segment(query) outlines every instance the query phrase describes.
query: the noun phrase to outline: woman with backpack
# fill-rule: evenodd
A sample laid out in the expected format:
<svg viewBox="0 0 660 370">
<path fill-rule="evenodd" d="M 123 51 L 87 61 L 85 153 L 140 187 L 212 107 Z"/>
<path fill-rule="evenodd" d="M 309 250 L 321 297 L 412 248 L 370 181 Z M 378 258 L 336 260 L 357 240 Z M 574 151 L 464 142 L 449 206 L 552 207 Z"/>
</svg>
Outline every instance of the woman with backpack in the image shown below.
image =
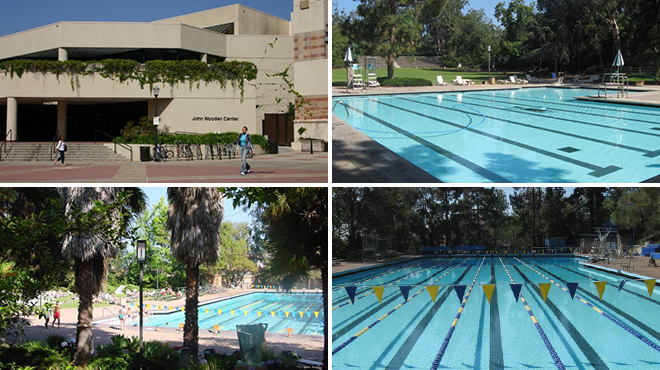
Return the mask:
<svg viewBox="0 0 660 370">
<path fill-rule="evenodd" d="M 55 160 L 54 165 L 59 161 L 61 160 L 61 166 L 63 167 L 66 165 L 64 164 L 65 158 L 65 154 L 64 154 L 67 150 L 67 146 L 64 140 L 64 135 L 60 135 L 60 137 L 57 145 L 54 151 L 59 151 L 60 157 Z"/>
</svg>

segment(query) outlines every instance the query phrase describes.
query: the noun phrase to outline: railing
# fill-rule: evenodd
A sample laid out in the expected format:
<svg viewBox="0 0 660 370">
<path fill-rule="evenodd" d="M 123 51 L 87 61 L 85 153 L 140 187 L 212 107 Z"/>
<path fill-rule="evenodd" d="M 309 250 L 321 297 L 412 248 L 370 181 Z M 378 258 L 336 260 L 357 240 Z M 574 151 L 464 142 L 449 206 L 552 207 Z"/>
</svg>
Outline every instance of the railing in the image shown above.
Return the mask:
<svg viewBox="0 0 660 370">
<path fill-rule="evenodd" d="M 108 310 L 106 311 L 110 312 L 110 315 L 111 317 L 115 317 L 117 315 L 114 313 L 106 307 L 102 310 L 102 318 L 100 319 L 104 319 L 105 317 L 105 311 Z"/>
<path fill-rule="evenodd" d="M 334 112 L 334 110 L 337 105 L 337 104 L 341 104 L 345 109 L 347 115 L 346 119 L 348 119 L 350 115 L 348 109 L 344 103 L 342 102 L 344 101 L 338 101 L 333 105 L 332 112 Z"/>
<path fill-rule="evenodd" d="M 193 132 L 181 131 L 177 131 L 176 130 L 175 135 L 180 134 L 197 135 L 205 135 L 202 133 Z"/>
<path fill-rule="evenodd" d="M 53 138 L 50 149 L 50 160 L 53 161 L 53 153 L 54 153 L 57 140 L 58 140 L 59 132 L 57 129 L 56 132 Z"/>
<path fill-rule="evenodd" d="M 114 152 L 116 155 L 117 151 L 117 145 L 118 145 L 123 148 L 128 150 L 130 153 L 130 160 L 132 163 L 133 159 L 133 148 L 128 145 L 121 143 L 117 143 L 115 138 L 112 136 L 100 130 L 96 130 L 95 133 L 95 143 L 97 143 L 97 134 L 100 133 L 111 139 L 114 145 Z"/>
<path fill-rule="evenodd" d="M 607 100 L 607 91 L 609 86 L 616 87 L 616 98 L 628 98 L 628 88 L 629 82 L 628 78 L 625 74 L 621 73 L 605 73 L 602 80 L 598 87 L 598 97 L 601 98 L 601 90 L 604 92 L 603 97 Z M 609 75 L 609 81 L 606 80 Z"/>
<path fill-rule="evenodd" d="M 13 133 L 11 128 L 7 133 L 5 139 L 0 145 L 0 161 L 3 161 L 3 154 L 5 154 L 6 155 L 9 150 L 8 151 L 7 144 L 7 137 L 9 137 L 9 141 L 13 143 Z"/>
<path fill-rule="evenodd" d="M 658 70 L 657 69 L 656 67 L 619 67 L 619 72 L 624 73 L 654 73 Z M 604 68 L 604 72 L 607 73 L 612 73 L 616 72 L 617 69 L 613 67 L 606 67 L 608 68 Z"/>
</svg>

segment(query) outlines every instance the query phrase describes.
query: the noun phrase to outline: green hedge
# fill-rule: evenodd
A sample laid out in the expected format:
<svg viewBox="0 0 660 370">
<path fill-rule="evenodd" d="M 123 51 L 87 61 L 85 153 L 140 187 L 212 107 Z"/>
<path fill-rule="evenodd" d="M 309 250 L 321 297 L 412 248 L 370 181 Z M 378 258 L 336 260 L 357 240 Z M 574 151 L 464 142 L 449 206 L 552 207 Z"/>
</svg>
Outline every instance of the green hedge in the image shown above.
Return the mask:
<svg viewBox="0 0 660 370">
<path fill-rule="evenodd" d="M 158 138 L 160 144 L 174 144 L 178 142 L 183 143 L 200 144 L 207 145 L 210 143 L 217 143 L 219 140 L 226 143 L 237 142 L 239 133 L 235 132 L 226 132 L 222 133 L 209 133 L 201 135 L 185 134 L 179 134 L 159 133 Z M 128 141 L 122 136 L 115 138 L 115 142 L 129 144 L 148 144 L 153 145 L 155 140 L 153 134 L 149 135 L 140 135 Z M 254 134 L 250 134 L 254 146 L 260 146 L 263 150 L 268 150 L 268 143 L 263 135 Z"/>
<path fill-rule="evenodd" d="M 384 87 L 394 87 L 417 86 L 433 86 L 432 82 L 426 79 L 420 78 L 408 78 L 410 77 L 400 78 L 388 79 L 384 77 L 382 78 L 378 78 L 380 85 Z"/>
</svg>

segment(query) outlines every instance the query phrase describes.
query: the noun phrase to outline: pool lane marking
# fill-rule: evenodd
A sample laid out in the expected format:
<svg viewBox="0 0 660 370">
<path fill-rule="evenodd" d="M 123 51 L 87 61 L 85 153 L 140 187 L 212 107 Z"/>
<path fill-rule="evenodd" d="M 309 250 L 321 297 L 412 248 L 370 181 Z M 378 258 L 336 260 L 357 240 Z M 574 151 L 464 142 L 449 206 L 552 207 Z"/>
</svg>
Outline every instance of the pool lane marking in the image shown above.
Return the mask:
<svg viewBox="0 0 660 370">
<path fill-rule="evenodd" d="M 434 268 L 447 264 L 457 258 L 453 258 L 450 260 L 441 262 L 441 263 L 422 269 L 410 275 L 407 275 L 384 286 L 389 287 L 399 282 L 415 276 L 420 274 L 425 271 Z M 354 301 L 364 298 L 374 293 L 374 291 L 370 290 L 365 294 L 355 298 Z M 347 305 L 353 303 L 349 301 L 338 305 L 332 308 L 332 311 L 339 308 Z M 415 285 L 421 285 L 419 284 L 412 284 Z"/>
<path fill-rule="evenodd" d="M 611 165 L 606 167 L 599 166 L 542 149 L 536 147 L 482 131 L 468 128 L 467 131 L 515 146 L 549 157 L 568 163 L 591 170 L 593 171 L 587 174 L 594 177 L 601 177 L 617 171 L 623 168 Z M 388 106 L 394 109 L 406 112 L 435 121 L 451 125 L 456 125 L 454 123 L 404 108 L 381 102 L 377 103 Z M 512 182 L 507 180 L 506 182 Z"/>
<path fill-rule="evenodd" d="M 341 329 L 333 330 L 332 336 L 332 340 L 335 341 L 342 337 L 359 325 L 364 321 L 369 319 L 378 312 L 382 311 L 382 307 L 386 307 L 395 301 L 401 299 L 399 293 L 391 293 L 388 297 L 382 304 L 375 304 L 371 310 L 367 311 L 360 311 L 361 316 L 354 315 L 347 318 L 343 321 L 338 322 L 333 320 L 333 324 L 335 328 L 339 328 L 341 325 Z M 443 278 L 469 259 L 467 258 L 435 280 L 433 283 L 438 281 Z M 432 275 L 435 276 L 439 275 L 448 268 L 448 267 Z M 426 290 L 425 288 L 420 291 Z M 408 300 L 410 300 L 410 296 Z"/>
<path fill-rule="evenodd" d="M 354 285 L 358 283 L 362 283 L 381 277 L 406 269 L 411 268 L 415 268 L 429 261 L 420 261 L 417 263 L 413 264 L 402 267 L 401 268 L 389 271 L 376 275 L 372 277 L 357 281 L 344 286 L 337 286 L 339 287 L 333 289 L 333 292 L 336 291 L 343 289 L 345 286 L 349 286 Z"/>
<path fill-rule="evenodd" d="M 550 132 L 558 135 L 576 138 L 580 140 L 588 141 L 633 151 L 643 153 L 643 156 L 652 158 L 660 155 L 660 150 L 651 150 L 635 147 L 625 145 L 600 139 L 587 137 L 576 134 L 566 132 L 538 126 L 526 123 L 498 117 L 486 115 L 487 118 L 520 126 L 535 130 Z M 525 112 L 524 115 L 528 116 L 532 115 L 550 119 L 554 119 L 564 122 L 570 122 L 607 129 L 611 129 L 649 136 L 660 137 L 660 134 L 656 134 L 629 129 L 619 128 L 597 124 L 562 118 L 545 115 Z M 453 108 L 427 103 L 417 101 L 409 99 L 401 98 L 403 100 L 439 108 L 463 112 Z M 482 107 L 510 112 L 511 108 L 507 109 L 491 106 L 472 103 L 467 103 Z M 447 101 L 453 102 L 457 101 L 447 99 Z M 477 98 L 472 97 L 472 99 L 481 100 Z"/>
<path fill-rule="evenodd" d="M 519 295 L 520 300 L 524 303 L 525 307 L 535 326 L 541 338 L 549 352 L 555 364 L 559 370 L 565 370 L 565 367 L 562 362 L 546 335 L 542 328 L 538 322 L 531 309 L 521 292 Z M 511 283 L 515 284 L 515 282 L 506 266 L 502 261 L 501 257 L 498 257 L 508 276 L 511 281 Z"/>
<path fill-rule="evenodd" d="M 501 333 L 501 327 L 499 311 L 498 294 L 497 289 L 495 289 L 491 298 L 490 307 L 490 358 L 489 369 L 504 369 L 503 351 Z M 490 284 L 496 284 L 495 269 L 495 264 L 491 262 L 491 279 Z"/>
<path fill-rule="evenodd" d="M 506 179 L 485 168 L 433 143 L 418 136 L 410 133 L 390 123 L 354 107 L 348 104 L 344 104 L 349 108 L 376 122 L 401 134 L 435 152 L 481 176 L 493 182 L 500 183 L 511 183 L 512 181 Z M 437 120 L 452 125 L 459 126 L 447 121 Z M 429 118 L 436 119 L 434 118 L 429 116 Z"/>
<path fill-rule="evenodd" d="M 631 118 L 623 117 L 619 117 L 588 112 L 578 112 L 573 110 L 563 109 L 552 107 L 551 110 L 554 111 L 558 111 L 576 114 L 576 113 L 583 114 L 591 116 L 597 116 L 611 119 L 633 121 L 648 124 L 652 124 L 656 125 L 660 124 L 660 121 L 650 121 Z M 470 94 L 469 97 L 480 100 L 489 102 L 492 101 L 504 103 L 513 101 L 505 96 L 493 96 L 481 94 Z M 521 98 L 517 96 L 513 99 L 516 101 L 520 100 L 533 102 L 538 104 L 551 105 L 553 104 L 565 107 L 560 103 L 555 102 L 551 99 L 547 99 L 542 101 L 537 101 L 530 99 Z M 480 99 L 476 97 L 481 97 L 486 98 L 491 97 L 501 99 L 499 100 Z M 467 98 L 468 96 L 467 94 L 462 96 Z M 519 104 L 524 106 L 524 104 Z"/>
<path fill-rule="evenodd" d="M 484 257 L 471 284 L 469 289 L 466 293 L 456 315 L 444 340 L 431 366 L 430 370 L 437 370 L 448 346 L 450 340 L 454 332 L 456 326 L 459 320 L 473 288 L 475 284 L 484 262 L 486 258 Z"/>
<path fill-rule="evenodd" d="M 654 343 L 650 340 L 627 326 L 597 307 L 580 297 L 576 293 L 574 297 L 601 315 L 607 318 L 618 326 L 625 330 L 635 337 L 639 339 L 646 344 L 655 350 L 660 352 L 660 346 Z M 532 270 L 536 272 L 562 289 L 568 293 L 568 289 L 564 287 L 555 281 L 549 278 L 532 267 L 515 257 L 514 258 Z"/>
<path fill-rule="evenodd" d="M 628 113 L 644 115 L 655 117 L 660 117 L 660 115 L 649 112 L 645 112 L 644 110 L 634 110 L 632 106 L 628 105 L 619 104 L 620 108 L 610 108 L 605 106 L 613 103 L 604 104 L 595 102 L 586 101 L 576 102 L 573 100 L 563 100 L 562 98 L 562 103 L 552 103 L 555 104 L 559 104 L 568 106 L 581 107 L 586 107 L 590 109 L 608 111 L 622 112 L 621 109 L 623 109 Z M 583 104 L 586 102 L 593 103 L 601 106 Z M 484 94 L 475 94 L 473 95 L 485 96 L 489 96 Z M 512 91 L 510 90 L 500 90 L 503 91 Z M 535 100 L 527 99 L 526 100 L 533 101 Z M 518 97 L 515 98 L 518 99 Z"/>
<path fill-rule="evenodd" d="M 543 312 L 543 305 L 547 305 L 558 321 L 568 333 L 580 349 L 592 366 L 596 368 L 605 370 L 609 368 L 598 354 L 580 332 L 552 301 L 549 297 L 544 303 L 539 301 L 538 297 L 533 296 Z M 522 272 L 518 266 L 512 265 L 530 287 L 541 297 L 541 293 L 539 287 L 531 282 L 531 280 Z M 575 363 L 579 363 L 580 360 L 572 350 L 572 346 L 567 343 L 564 337 L 560 335 L 559 337 L 561 338 L 571 354 Z M 557 329 L 553 324 L 556 331 Z"/>
<path fill-rule="evenodd" d="M 239 310 L 243 310 L 243 309 L 254 305 L 260 303 L 264 301 L 265 300 L 262 300 L 255 302 L 244 306 L 237 309 Z"/>
<path fill-rule="evenodd" d="M 382 316 L 378 319 L 348 339 L 348 340 L 341 344 L 332 351 L 332 356 L 338 352 L 347 346 L 352 342 L 358 338 L 374 326 L 381 322 L 382 320 L 390 315 L 401 307 L 409 302 L 418 295 L 427 290 L 422 288 L 416 293 L 406 301 L 398 305 L 390 311 Z M 430 285 L 438 281 L 457 268 L 462 264 L 465 260 L 453 268 L 437 279 L 433 281 Z"/>
</svg>

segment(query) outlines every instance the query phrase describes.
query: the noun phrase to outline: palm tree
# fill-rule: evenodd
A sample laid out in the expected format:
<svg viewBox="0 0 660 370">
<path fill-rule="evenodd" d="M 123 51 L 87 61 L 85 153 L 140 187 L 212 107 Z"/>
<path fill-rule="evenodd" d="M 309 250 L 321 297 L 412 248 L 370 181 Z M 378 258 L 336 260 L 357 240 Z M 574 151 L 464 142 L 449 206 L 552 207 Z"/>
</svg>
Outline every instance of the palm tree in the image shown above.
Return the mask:
<svg viewBox="0 0 660 370">
<path fill-rule="evenodd" d="M 168 212 L 167 228 L 172 231 L 171 248 L 173 256 L 182 263 L 186 265 L 186 288 L 185 321 L 183 333 L 182 363 L 187 366 L 191 360 L 196 361 L 198 349 L 198 307 L 199 265 L 204 264 L 213 265 L 218 261 L 220 249 L 220 228 L 224 214 L 222 199 L 223 194 L 214 188 L 168 188 L 169 207 Z"/>
<path fill-rule="evenodd" d="M 74 364 L 83 366 L 92 358 L 94 349 L 92 330 L 93 306 L 92 297 L 99 293 L 106 279 L 108 259 L 116 256 L 121 244 L 120 240 L 135 212 L 139 212 L 144 208 L 145 195 L 139 188 L 132 188 L 127 198 L 121 196 L 126 188 L 96 187 L 63 188 L 66 215 L 73 218 L 70 229 L 63 234 L 62 251 L 63 257 L 74 260 L 75 280 L 75 289 L 79 296 L 79 304 Z M 109 208 L 98 207 L 97 202 Z"/>
</svg>

